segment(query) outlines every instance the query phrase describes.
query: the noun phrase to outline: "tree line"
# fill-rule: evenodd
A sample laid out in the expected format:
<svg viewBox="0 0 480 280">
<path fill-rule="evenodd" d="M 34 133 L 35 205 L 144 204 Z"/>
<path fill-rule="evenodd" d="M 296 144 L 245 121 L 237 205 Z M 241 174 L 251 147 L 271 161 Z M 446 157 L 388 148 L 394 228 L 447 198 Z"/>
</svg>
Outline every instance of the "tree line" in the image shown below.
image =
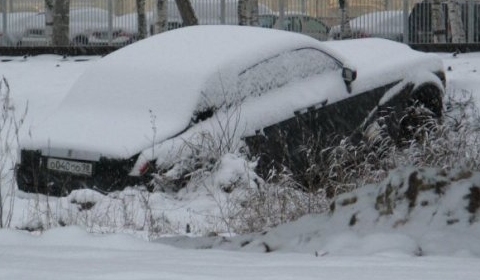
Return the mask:
<svg viewBox="0 0 480 280">
<path fill-rule="evenodd" d="M 62 46 L 69 45 L 69 22 L 70 0 L 45 0 L 45 24 L 46 28 L 45 33 L 48 39 L 50 38 L 53 46 Z M 239 25 L 258 25 L 258 0 L 238 0 L 238 13 Z M 156 16 L 154 28 L 154 34 L 166 31 L 168 26 L 168 4 L 169 0 L 156 0 Z M 198 25 L 198 20 L 190 0 L 174 0 L 177 6 L 184 26 Z M 137 19 L 139 39 L 147 38 L 146 0 L 135 0 L 137 12 Z"/>
</svg>

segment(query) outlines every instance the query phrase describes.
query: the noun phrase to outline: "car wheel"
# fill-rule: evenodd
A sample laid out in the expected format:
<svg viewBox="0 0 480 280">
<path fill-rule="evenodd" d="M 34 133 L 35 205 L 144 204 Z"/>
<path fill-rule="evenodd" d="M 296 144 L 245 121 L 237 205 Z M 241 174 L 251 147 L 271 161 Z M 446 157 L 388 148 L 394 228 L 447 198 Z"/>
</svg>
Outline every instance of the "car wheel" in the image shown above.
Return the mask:
<svg viewBox="0 0 480 280">
<path fill-rule="evenodd" d="M 403 145 L 412 141 L 424 142 L 426 135 L 435 129 L 441 119 L 443 106 L 442 99 L 442 91 L 437 86 L 428 84 L 420 87 L 406 97 L 402 100 L 397 100 L 396 106 L 387 106 L 388 109 L 381 113 L 384 117 L 388 133 L 394 142 L 399 145 Z"/>
<path fill-rule="evenodd" d="M 443 106 L 441 91 L 435 85 L 426 85 L 413 92 L 408 108 L 406 108 L 404 117 L 400 120 L 400 127 L 402 136 L 406 137 L 406 140 L 414 140 L 422 142 L 425 141 L 424 136 L 434 130 L 441 119 Z"/>
</svg>

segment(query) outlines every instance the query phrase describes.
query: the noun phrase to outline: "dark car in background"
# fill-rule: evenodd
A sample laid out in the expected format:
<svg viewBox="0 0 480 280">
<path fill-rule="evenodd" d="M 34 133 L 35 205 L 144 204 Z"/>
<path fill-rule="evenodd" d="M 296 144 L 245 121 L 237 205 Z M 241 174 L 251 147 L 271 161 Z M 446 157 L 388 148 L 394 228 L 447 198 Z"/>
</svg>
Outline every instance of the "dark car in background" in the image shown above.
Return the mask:
<svg viewBox="0 0 480 280">
<path fill-rule="evenodd" d="M 409 43 L 434 43 L 434 33 L 432 25 L 432 1 L 423 1 L 415 4 L 409 16 Z M 470 43 L 476 43 L 480 42 L 480 3 L 476 1 L 458 1 L 462 22 L 467 40 L 468 42 L 468 34 L 473 34 Z M 445 42 L 451 42 L 452 34 L 451 35 L 450 21 L 447 2 L 441 2 L 440 21 L 443 30 L 436 35 L 445 36 Z"/>
</svg>

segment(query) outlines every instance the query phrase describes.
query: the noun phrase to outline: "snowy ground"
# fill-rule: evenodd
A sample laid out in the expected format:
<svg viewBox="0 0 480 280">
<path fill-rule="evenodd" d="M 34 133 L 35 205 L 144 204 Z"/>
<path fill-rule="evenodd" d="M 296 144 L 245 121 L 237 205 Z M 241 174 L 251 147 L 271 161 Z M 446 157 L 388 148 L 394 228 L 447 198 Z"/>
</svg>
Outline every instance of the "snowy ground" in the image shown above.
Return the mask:
<svg viewBox="0 0 480 280">
<path fill-rule="evenodd" d="M 424 257 L 420 258 L 394 254 L 386 254 L 370 256 L 316 257 L 312 255 L 291 253 L 279 254 L 267 254 L 206 250 L 189 250 L 177 249 L 163 245 L 143 242 L 124 235 L 112 235 L 92 236 L 77 228 L 62 228 L 49 231 L 40 237 L 32 236 L 25 233 L 4 230 L 0 232 L 0 278 L 21 280 L 28 279 L 113 279 L 117 280 L 146 279 L 263 279 L 328 279 L 349 280 L 353 279 L 364 280 L 388 279 L 393 280 L 417 279 L 422 280 L 477 279 L 480 274 L 477 258 L 461 257 Z"/>
<path fill-rule="evenodd" d="M 399 199 L 392 220 L 376 213 L 378 190 L 386 190 L 388 183 L 397 184 L 412 174 L 410 170 L 402 170 L 379 186 L 372 186 L 341 197 L 337 202 L 336 210 L 331 215 L 309 216 L 259 235 L 217 237 L 192 239 L 182 235 L 188 223 L 195 235 L 204 235 L 209 232 L 224 232 L 228 230 L 222 222 L 220 202 L 223 198 L 214 190 L 201 188 L 184 192 L 178 195 L 153 195 L 141 202 L 137 190 L 129 190 L 107 197 L 88 191 L 74 193 L 66 198 L 54 199 L 17 192 L 12 209 L 11 228 L 37 228 L 41 225 L 55 227 L 42 233 L 37 231 L 33 233 L 11 229 L 0 230 L 0 279 L 225 279 L 317 279 L 321 278 L 340 279 L 479 279 L 480 231 L 477 214 L 467 212 L 469 191 L 480 184 L 478 173 L 459 179 L 452 175 L 446 178 L 447 186 L 441 196 L 431 189 L 419 196 L 419 206 L 409 209 L 407 201 Z M 28 113 L 20 137 L 28 137 L 29 128 L 42 121 L 49 111 L 53 110 L 80 73 L 99 57 L 64 58 L 52 55 L 33 57 L 0 57 L 0 74 L 7 78 L 16 107 L 19 112 L 28 100 Z M 448 91 L 455 94 L 471 94 L 480 105 L 480 52 L 455 56 L 440 53 L 447 69 Z M 145 229 L 148 211 L 138 210 L 147 205 L 157 205 L 146 209 L 165 215 L 165 222 L 173 236 L 154 242 L 144 241 L 151 235 Z M 424 182 L 438 178 L 430 171 L 422 174 Z M 81 226 L 59 227 L 60 221 Z M 88 210 L 86 202 L 95 202 L 95 208 Z M 123 227 L 138 233 L 133 235 L 121 230 Z M 214 250 L 190 250 L 185 248 L 214 248 Z M 354 215 L 357 223 L 349 227 Z M 274 251 L 268 255 L 260 252 Z M 389 197 L 395 202 L 398 197 Z"/>
<path fill-rule="evenodd" d="M 177 249 L 163 245 L 143 242 L 124 235 L 112 235 L 92 236 L 77 228 L 62 228 L 49 231 L 39 238 L 25 233 L 5 230 L 0 232 L 0 278 L 21 280 L 28 279 L 113 279 L 117 280 L 146 279 L 263 279 L 328 279 L 349 280 L 353 279 L 364 280 L 389 279 L 394 280 L 417 279 L 422 280 L 477 279 L 480 272 L 477 258 L 461 257 L 425 257 L 419 258 L 396 254 L 386 254 L 371 256 L 318 257 L 313 255 L 289 253 L 279 254 L 265 254 L 208 250 L 189 250 Z"/>
</svg>

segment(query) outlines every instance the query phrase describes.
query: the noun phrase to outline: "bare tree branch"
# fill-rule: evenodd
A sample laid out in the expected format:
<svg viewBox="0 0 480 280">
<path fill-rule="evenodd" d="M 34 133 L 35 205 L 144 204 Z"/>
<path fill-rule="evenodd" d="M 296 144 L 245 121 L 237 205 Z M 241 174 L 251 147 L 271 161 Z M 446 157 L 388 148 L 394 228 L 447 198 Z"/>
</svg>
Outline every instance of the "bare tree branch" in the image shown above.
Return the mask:
<svg viewBox="0 0 480 280">
<path fill-rule="evenodd" d="M 195 14 L 195 12 L 190 1 L 191 0 L 175 0 L 181 16 L 183 21 L 183 25 L 186 26 L 198 25 L 198 20 Z"/>
</svg>

